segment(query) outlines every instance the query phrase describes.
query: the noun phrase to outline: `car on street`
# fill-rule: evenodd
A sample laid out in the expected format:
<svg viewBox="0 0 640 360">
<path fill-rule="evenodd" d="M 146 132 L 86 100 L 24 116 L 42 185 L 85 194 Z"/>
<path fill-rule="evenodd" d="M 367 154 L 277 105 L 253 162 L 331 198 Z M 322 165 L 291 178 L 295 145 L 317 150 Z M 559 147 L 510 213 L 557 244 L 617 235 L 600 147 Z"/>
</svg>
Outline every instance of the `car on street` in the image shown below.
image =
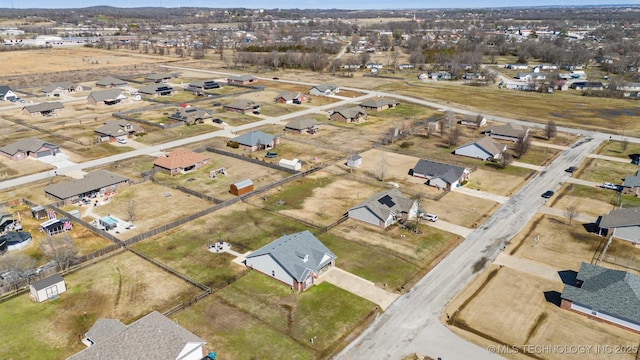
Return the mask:
<svg viewBox="0 0 640 360">
<path fill-rule="evenodd" d="M 117 138 L 117 143 L 122 144 L 126 144 L 127 142 L 127 140 L 123 138 Z"/>
<path fill-rule="evenodd" d="M 547 199 L 552 197 L 554 195 L 554 191 L 550 190 L 548 190 L 542 194 L 542 197 Z"/>
<path fill-rule="evenodd" d="M 565 172 L 570 173 L 574 173 L 577 169 L 577 167 L 576 166 L 572 166 L 564 170 Z"/>
<path fill-rule="evenodd" d="M 421 216 L 424 220 L 429 220 L 427 221 L 435 222 L 438 220 L 438 216 L 434 214 L 430 213 L 422 213 Z"/>
<path fill-rule="evenodd" d="M 275 80 L 279 80 L 279 77 L 274 77 L 271 79 Z"/>
</svg>

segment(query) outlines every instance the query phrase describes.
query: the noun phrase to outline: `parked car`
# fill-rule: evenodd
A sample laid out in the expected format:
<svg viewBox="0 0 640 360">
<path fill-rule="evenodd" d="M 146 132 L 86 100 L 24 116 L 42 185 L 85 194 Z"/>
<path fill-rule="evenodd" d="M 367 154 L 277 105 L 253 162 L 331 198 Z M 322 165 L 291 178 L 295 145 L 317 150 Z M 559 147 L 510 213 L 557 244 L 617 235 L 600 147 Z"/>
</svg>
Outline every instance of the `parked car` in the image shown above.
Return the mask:
<svg viewBox="0 0 640 360">
<path fill-rule="evenodd" d="M 279 80 L 279 77 L 274 77 L 271 79 L 275 80 Z"/>
<path fill-rule="evenodd" d="M 566 169 L 565 168 L 565 172 L 572 173 L 576 171 L 577 169 L 577 167 L 576 166 L 572 166 L 570 167 Z"/>
<path fill-rule="evenodd" d="M 438 216 L 434 214 L 430 213 L 422 213 L 421 216 L 424 219 L 432 222 L 436 222 L 438 220 Z"/>
<path fill-rule="evenodd" d="M 258 110 L 254 110 L 252 113 L 256 115 L 260 115 L 260 111 Z"/>
<path fill-rule="evenodd" d="M 212 123 L 222 124 L 223 122 L 222 120 L 218 118 L 214 118 L 212 121 L 214 122 Z"/>
<path fill-rule="evenodd" d="M 267 153 L 266 151 L 265 157 L 268 158 L 275 158 L 279 155 L 278 154 L 277 152 L 268 151 Z"/>
<path fill-rule="evenodd" d="M 295 104 L 301 104 L 301 101 L 298 99 L 294 99 L 293 102 Z"/>
<path fill-rule="evenodd" d="M 601 188 L 615 190 L 620 190 L 620 186 L 612 183 L 606 182 L 601 185 Z"/>
<path fill-rule="evenodd" d="M 127 140 L 123 138 L 117 138 L 117 143 L 122 144 L 126 144 L 127 142 Z"/>
<path fill-rule="evenodd" d="M 543 199 L 544 198 L 548 198 L 546 199 L 550 198 L 554 195 L 554 191 L 550 190 L 549 190 L 542 194 Z"/>
</svg>

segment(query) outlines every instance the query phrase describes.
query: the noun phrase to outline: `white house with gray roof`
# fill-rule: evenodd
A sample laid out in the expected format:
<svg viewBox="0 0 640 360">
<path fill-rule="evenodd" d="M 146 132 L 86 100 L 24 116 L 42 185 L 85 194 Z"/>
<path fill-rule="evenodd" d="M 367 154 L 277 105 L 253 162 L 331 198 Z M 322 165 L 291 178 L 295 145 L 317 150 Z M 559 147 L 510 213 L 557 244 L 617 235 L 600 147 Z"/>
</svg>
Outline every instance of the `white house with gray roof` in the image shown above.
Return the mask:
<svg viewBox="0 0 640 360">
<path fill-rule="evenodd" d="M 378 227 L 384 229 L 394 224 L 400 220 L 404 221 L 416 218 L 418 209 L 418 202 L 405 197 L 398 189 L 393 188 L 376 194 L 348 210 L 348 214 L 349 218 L 355 219 Z"/>
<path fill-rule="evenodd" d="M 204 346 L 206 342 L 157 311 L 154 311 L 128 325 L 124 325 L 120 321 L 111 319 L 98 319 L 85 335 L 83 342 L 89 347 L 71 356 L 66 360 L 91 360 L 98 359 L 121 360 L 144 359 L 189 360 L 200 360 L 205 356 Z"/>
<path fill-rule="evenodd" d="M 600 233 L 602 233 L 602 229 L 609 229 L 609 236 L 612 237 L 630 242 L 637 246 L 640 245 L 640 207 L 635 207 L 633 208 L 623 208 L 611 210 L 608 214 L 601 216 L 599 223 Z"/>
<path fill-rule="evenodd" d="M 497 142 L 490 137 L 483 137 L 473 142 L 457 147 L 454 151 L 455 155 L 465 156 L 484 160 L 488 161 L 500 159 L 502 155 L 507 149 L 507 145 Z"/>
<path fill-rule="evenodd" d="M 622 186 L 623 193 L 628 194 L 633 194 L 636 196 L 640 196 L 640 170 L 637 170 L 634 175 L 625 176 Z"/>
<path fill-rule="evenodd" d="M 72 93 L 73 92 L 87 90 L 87 88 L 80 84 L 76 84 L 72 82 L 68 81 L 61 81 L 63 82 L 58 82 L 47 85 L 42 88 L 41 92 L 50 97 L 55 96 L 60 96 L 60 94 Z"/>
<path fill-rule="evenodd" d="M 44 191 L 47 196 L 59 201 L 64 201 L 68 204 L 78 200 L 85 196 L 90 196 L 97 193 L 102 193 L 115 192 L 118 188 L 129 185 L 129 179 L 125 177 L 106 170 L 97 170 L 86 174 L 83 179 L 76 179 L 47 186 Z"/>
<path fill-rule="evenodd" d="M 469 178 L 470 172 L 467 168 L 428 160 L 420 159 L 412 169 L 410 169 L 409 174 L 413 176 L 428 179 L 425 183 L 427 185 L 451 191 L 458 187 L 461 183 Z"/>
<path fill-rule="evenodd" d="M 245 261 L 246 266 L 262 273 L 286 284 L 297 291 L 303 291 L 312 286 L 321 273 L 335 266 L 336 255 L 332 252 L 308 230 L 301 232 L 283 236 L 277 239 L 248 255 Z"/>
<path fill-rule="evenodd" d="M 583 262 L 577 275 L 576 285 L 566 284 L 563 289 L 561 296 L 561 307 L 587 316 L 592 319 L 608 323 L 640 333 L 640 277 L 625 271 L 609 269 Z"/>
<path fill-rule="evenodd" d="M 4 86 L 0 86 L 0 100 L 3 101 L 9 101 L 14 100 L 18 98 L 18 96 L 9 86 L 3 85 Z"/>
<path fill-rule="evenodd" d="M 337 94 L 340 92 L 340 88 L 338 86 L 330 84 L 321 84 L 315 86 L 311 88 L 309 92 L 311 95 L 320 96 L 328 96 Z"/>
</svg>

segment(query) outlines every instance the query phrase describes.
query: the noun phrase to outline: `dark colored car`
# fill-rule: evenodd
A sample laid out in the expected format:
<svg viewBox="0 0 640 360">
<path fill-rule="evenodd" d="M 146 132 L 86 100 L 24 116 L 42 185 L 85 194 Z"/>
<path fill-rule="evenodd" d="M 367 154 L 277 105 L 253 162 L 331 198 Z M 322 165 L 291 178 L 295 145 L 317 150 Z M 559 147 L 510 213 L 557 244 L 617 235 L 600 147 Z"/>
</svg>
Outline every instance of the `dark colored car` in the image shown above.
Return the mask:
<svg viewBox="0 0 640 360">
<path fill-rule="evenodd" d="M 256 115 L 260 115 L 260 111 L 256 110 L 255 109 L 252 113 Z"/>
<path fill-rule="evenodd" d="M 275 80 L 279 80 L 279 77 L 274 77 L 271 79 Z"/>
<path fill-rule="evenodd" d="M 265 155 L 266 158 L 276 158 L 278 155 L 278 153 L 276 152 L 268 151 Z"/>
<path fill-rule="evenodd" d="M 549 190 L 542 194 L 543 199 L 544 198 L 548 198 L 547 199 L 553 196 L 554 195 L 554 191 Z"/>
<path fill-rule="evenodd" d="M 566 169 L 565 168 L 565 172 L 572 173 L 576 171 L 577 169 L 577 167 L 573 166 L 570 167 Z"/>
<path fill-rule="evenodd" d="M 212 123 L 222 124 L 223 122 L 222 120 L 218 118 L 214 118 L 212 121 L 214 122 Z"/>
</svg>

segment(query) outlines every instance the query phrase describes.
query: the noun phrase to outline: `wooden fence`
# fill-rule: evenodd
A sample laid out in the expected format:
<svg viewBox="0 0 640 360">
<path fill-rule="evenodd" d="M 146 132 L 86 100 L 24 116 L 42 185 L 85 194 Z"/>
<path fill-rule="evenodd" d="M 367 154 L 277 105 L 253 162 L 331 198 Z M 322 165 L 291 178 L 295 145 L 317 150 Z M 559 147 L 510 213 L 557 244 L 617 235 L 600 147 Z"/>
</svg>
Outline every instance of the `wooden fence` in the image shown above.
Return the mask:
<svg viewBox="0 0 640 360">
<path fill-rule="evenodd" d="M 256 164 L 263 166 L 280 171 L 289 172 L 287 173 L 294 174 L 299 173 L 299 171 L 286 168 L 279 166 L 280 165 L 270 163 L 256 159 L 250 158 L 250 157 L 234 153 L 211 147 L 207 147 L 206 150 L 210 152 L 238 159 Z"/>
</svg>

